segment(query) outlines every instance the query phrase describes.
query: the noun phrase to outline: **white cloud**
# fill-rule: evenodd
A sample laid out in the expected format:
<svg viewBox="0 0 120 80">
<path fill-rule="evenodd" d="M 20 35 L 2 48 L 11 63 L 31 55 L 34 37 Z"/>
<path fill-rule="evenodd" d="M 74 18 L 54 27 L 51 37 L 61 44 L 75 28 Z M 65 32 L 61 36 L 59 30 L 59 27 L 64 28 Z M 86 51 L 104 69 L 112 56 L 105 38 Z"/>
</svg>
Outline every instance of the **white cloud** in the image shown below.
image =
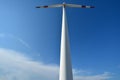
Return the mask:
<svg viewBox="0 0 120 80">
<path fill-rule="evenodd" d="M 24 54 L 13 50 L 12 50 L 0 48 L 0 80 L 59 80 L 59 66 L 58 66 L 54 64 L 45 64 L 42 62 L 33 61 L 33 60 L 23 55 Z M 73 72 L 74 70 L 74 80 L 108 80 L 111 76 L 111 74 L 106 72 L 102 74 L 89 76 L 81 76 L 78 74 L 86 73 L 86 71 L 80 70 L 75 70 L 74 68 Z"/>
<path fill-rule="evenodd" d="M 0 78 L 0 80 L 2 80 L 1 77 L 3 78 L 3 77 L 7 78 L 4 80 L 13 80 L 13 78 L 17 78 L 17 80 L 32 80 L 32 78 L 37 77 L 39 78 L 37 79 L 41 79 L 41 78 L 45 80 L 52 79 L 54 80 L 57 76 L 58 74 L 58 67 L 54 65 L 46 65 L 40 62 L 33 61 L 29 58 L 26 57 L 21 53 L 11 50 L 4 49 L 0 49 L 0 72 L 1 72 L 2 69 L 2 73 L 0 73 Z"/>
<path fill-rule="evenodd" d="M 102 74 L 95 75 L 89 76 L 77 76 L 76 75 L 75 80 L 107 80 L 111 78 L 111 73 L 107 72 L 105 72 Z"/>
</svg>

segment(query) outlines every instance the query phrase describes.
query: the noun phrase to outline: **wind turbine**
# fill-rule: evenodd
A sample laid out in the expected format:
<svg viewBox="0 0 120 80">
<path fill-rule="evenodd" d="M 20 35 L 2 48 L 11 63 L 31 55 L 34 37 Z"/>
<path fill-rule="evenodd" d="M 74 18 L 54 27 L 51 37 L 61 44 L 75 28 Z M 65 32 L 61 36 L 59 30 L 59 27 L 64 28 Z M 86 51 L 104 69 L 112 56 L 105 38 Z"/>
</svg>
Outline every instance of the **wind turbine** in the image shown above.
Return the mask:
<svg viewBox="0 0 120 80">
<path fill-rule="evenodd" d="M 62 7 L 63 11 L 62 20 L 62 27 L 61 38 L 61 42 L 60 57 L 60 67 L 59 80 L 73 80 L 72 65 L 71 64 L 70 49 L 69 41 L 68 30 L 68 26 L 67 21 L 65 8 L 67 7 L 76 8 L 94 8 L 94 6 L 88 6 L 82 5 L 72 4 L 68 4 L 62 3 L 64 4 L 56 4 L 52 5 L 38 6 L 35 8 L 51 8 Z"/>
</svg>

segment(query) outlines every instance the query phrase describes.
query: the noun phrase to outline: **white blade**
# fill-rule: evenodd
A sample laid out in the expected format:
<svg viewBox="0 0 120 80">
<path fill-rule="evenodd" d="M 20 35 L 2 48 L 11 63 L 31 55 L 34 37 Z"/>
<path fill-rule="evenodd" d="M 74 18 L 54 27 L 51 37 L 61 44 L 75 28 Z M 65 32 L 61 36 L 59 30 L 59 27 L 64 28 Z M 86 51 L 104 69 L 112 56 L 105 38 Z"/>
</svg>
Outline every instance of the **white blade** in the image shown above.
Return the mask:
<svg viewBox="0 0 120 80">
<path fill-rule="evenodd" d="M 54 5 L 50 5 L 40 6 L 35 7 L 37 8 L 50 8 L 61 7 L 64 5 L 60 4 L 55 4 Z"/>
<path fill-rule="evenodd" d="M 94 8 L 94 6 L 90 6 L 82 5 L 70 4 L 66 4 L 66 7 L 79 8 Z"/>
</svg>

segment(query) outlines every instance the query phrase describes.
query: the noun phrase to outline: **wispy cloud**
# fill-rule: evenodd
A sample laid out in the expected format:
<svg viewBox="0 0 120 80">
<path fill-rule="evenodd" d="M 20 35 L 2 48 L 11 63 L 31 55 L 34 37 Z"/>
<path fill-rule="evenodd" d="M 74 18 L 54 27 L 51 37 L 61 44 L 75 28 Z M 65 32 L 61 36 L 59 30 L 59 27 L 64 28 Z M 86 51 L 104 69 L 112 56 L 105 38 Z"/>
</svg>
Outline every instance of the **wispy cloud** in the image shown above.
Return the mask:
<svg viewBox="0 0 120 80">
<path fill-rule="evenodd" d="M 59 80 L 59 66 L 58 66 L 54 64 L 45 64 L 42 62 L 33 61 L 32 59 L 27 57 L 23 55 L 24 54 L 13 50 L 12 50 L 0 48 L 0 80 Z M 74 73 L 74 80 L 107 80 L 111 78 L 111 73 L 105 72 L 102 74 L 87 76 L 80 76 L 80 74 L 85 73 L 86 73 L 86 71 L 73 69 Z"/>
<path fill-rule="evenodd" d="M 0 33 L 0 37 L 4 37 L 5 35 L 6 34 Z"/>
<path fill-rule="evenodd" d="M 0 38 L 5 38 L 3 37 L 10 38 L 11 38 L 18 41 L 26 47 L 30 49 L 31 49 L 30 45 L 22 39 L 14 35 L 10 34 L 0 33 Z"/>
</svg>

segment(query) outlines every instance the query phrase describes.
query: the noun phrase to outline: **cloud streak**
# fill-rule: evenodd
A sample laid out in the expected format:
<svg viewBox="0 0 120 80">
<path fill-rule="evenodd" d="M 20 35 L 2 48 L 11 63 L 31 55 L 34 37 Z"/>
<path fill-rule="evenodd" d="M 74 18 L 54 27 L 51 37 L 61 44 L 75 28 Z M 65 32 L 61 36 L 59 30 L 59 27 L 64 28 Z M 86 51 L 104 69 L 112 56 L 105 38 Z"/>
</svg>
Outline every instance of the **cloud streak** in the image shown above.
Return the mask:
<svg viewBox="0 0 120 80">
<path fill-rule="evenodd" d="M 32 59 L 27 57 L 22 53 L 12 50 L 8 49 L 0 48 L 0 80 L 59 80 L 59 66 L 58 66 L 54 64 L 45 64 L 42 62 L 33 61 Z M 111 74 L 107 72 L 105 72 L 102 74 L 87 76 L 80 76 L 80 74 L 85 73 L 87 72 L 85 70 L 85 72 L 80 70 L 80 71 L 75 69 L 73 70 L 74 72 L 74 80 L 109 80 L 111 78 Z"/>
<path fill-rule="evenodd" d="M 30 49 L 31 49 L 30 45 L 28 44 L 26 43 L 28 42 L 26 42 L 22 39 L 14 35 L 10 34 L 8 34 L 0 33 L 0 38 L 5 38 L 3 37 L 10 38 L 11 38 L 18 41 L 24 45 L 26 47 Z"/>
</svg>

